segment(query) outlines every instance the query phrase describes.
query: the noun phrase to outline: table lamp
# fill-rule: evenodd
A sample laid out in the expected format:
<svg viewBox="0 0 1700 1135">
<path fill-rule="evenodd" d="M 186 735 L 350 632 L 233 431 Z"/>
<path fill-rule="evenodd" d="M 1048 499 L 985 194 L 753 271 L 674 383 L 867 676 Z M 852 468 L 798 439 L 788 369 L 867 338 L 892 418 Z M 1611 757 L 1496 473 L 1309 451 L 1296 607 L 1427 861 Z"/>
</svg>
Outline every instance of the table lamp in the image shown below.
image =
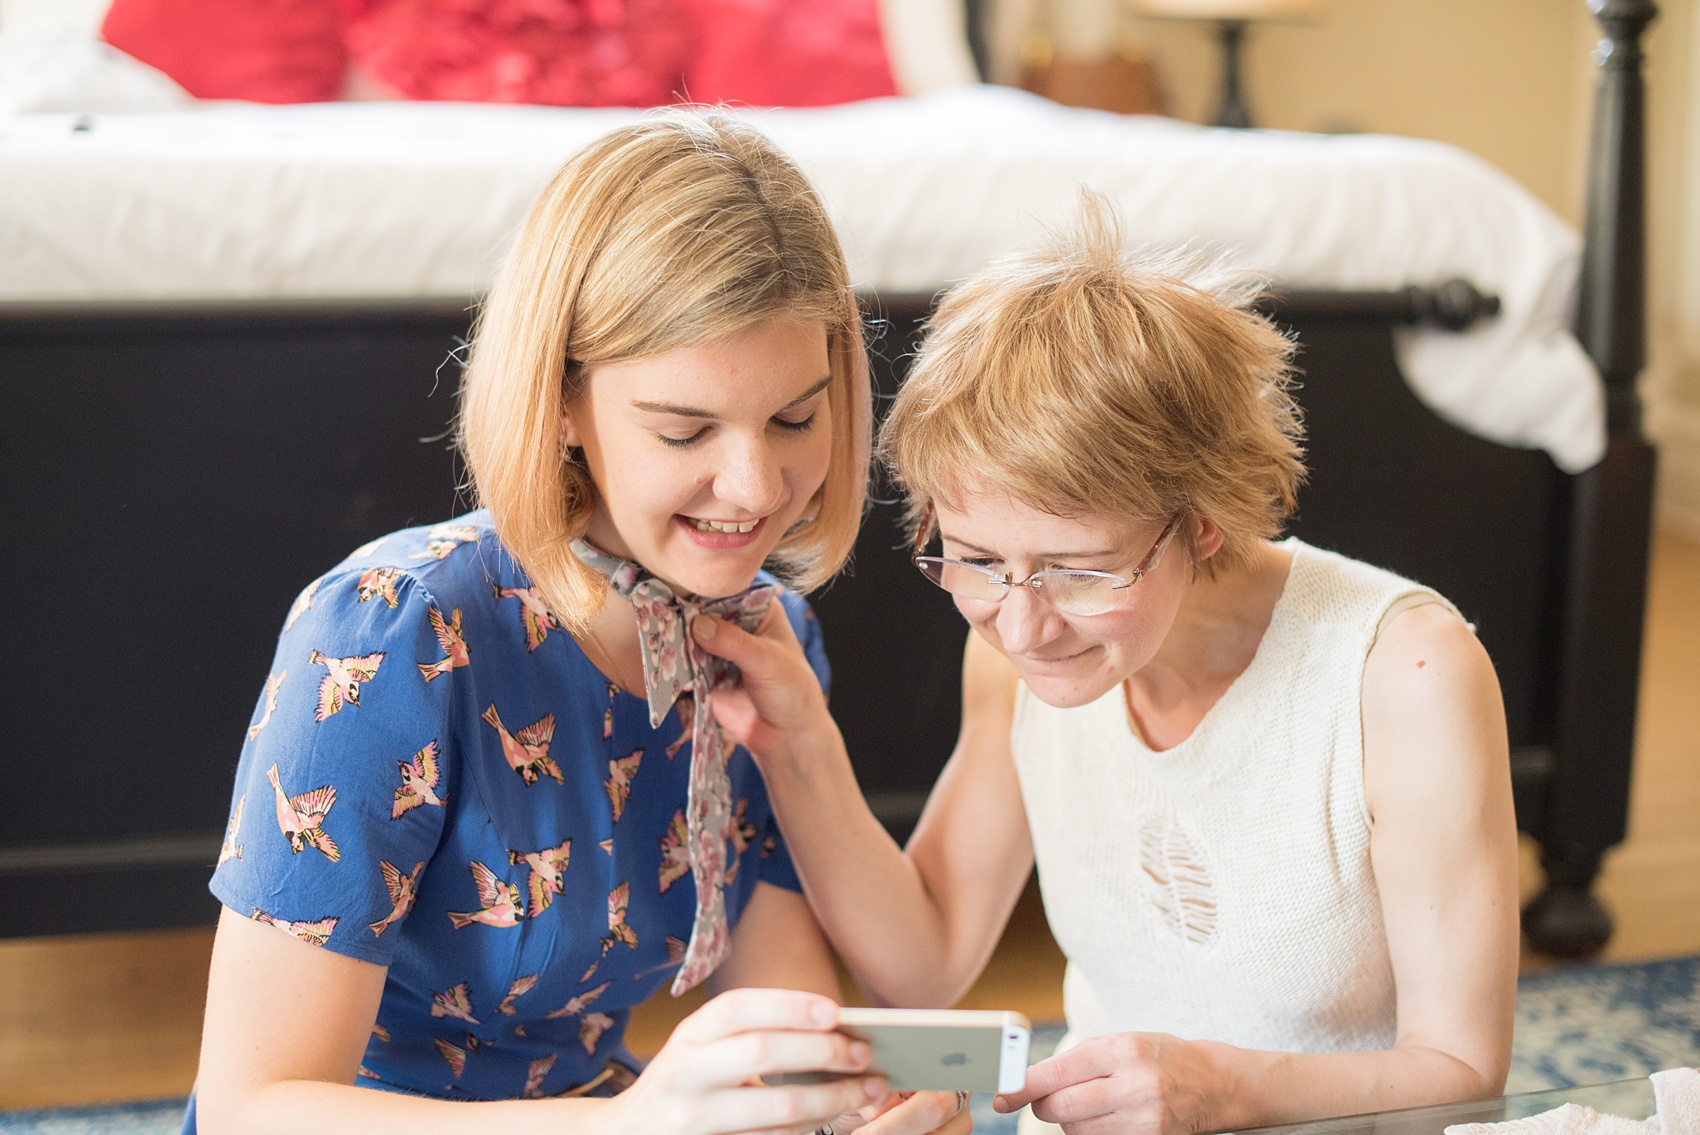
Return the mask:
<svg viewBox="0 0 1700 1135">
<path fill-rule="evenodd" d="M 1216 21 L 1223 59 L 1223 73 L 1220 103 L 1211 125 L 1247 129 L 1253 125 L 1243 94 L 1241 78 L 1241 51 L 1248 24 L 1255 20 L 1273 20 L 1311 15 L 1321 6 L 1321 0 L 1133 0 L 1133 7 L 1144 14 L 1172 18 Z"/>
</svg>

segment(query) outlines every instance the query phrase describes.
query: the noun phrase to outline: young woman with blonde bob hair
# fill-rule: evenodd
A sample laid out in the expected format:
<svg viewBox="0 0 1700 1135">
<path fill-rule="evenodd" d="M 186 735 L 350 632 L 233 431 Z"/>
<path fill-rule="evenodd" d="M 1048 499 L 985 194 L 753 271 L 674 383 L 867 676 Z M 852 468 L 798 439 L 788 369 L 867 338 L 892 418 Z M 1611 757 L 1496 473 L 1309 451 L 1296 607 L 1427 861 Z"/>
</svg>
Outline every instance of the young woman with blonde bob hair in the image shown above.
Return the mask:
<svg viewBox="0 0 1700 1135">
<path fill-rule="evenodd" d="M 999 1109 L 1032 1105 L 1024 1127 L 1058 1124 L 1072 1135 L 1220 1131 L 1498 1094 L 1508 1067 L 1517 947 L 1515 844 L 1503 712 L 1494 670 L 1470 629 L 1446 601 L 1416 583 L 1278 535 L 1303 475 L 1298 415 L 1288 390 L 1290 343 L 1248 306 L 1256 291 L 1227 277 L 1213 283 L 1126 256 L 1108 210 L 1090 198 L 1078 233 L 990 268 L 946 296 L 883 429 L 880 450 L 907 494 L 918 568 L 950 594 L 968 624 L 961 736 L 906 849 L 899 851 L 861 803 L 841 740 L 780 619 L 755 634 L 700 618 L 697 639 L 743 668 L 743 688 L 715 709 L 758 758 L 815 914 L 863 986 L 889 1003 L 948 1005 L 983 968 L 1036 860 L 1049 921 L 1070 963 L 1063 989 L 1070 1036 Z"/>
<path fill-rule="evenodd" d="M 211 888 L 224 905 L 214 951 L 198 1087 L 185 1127 L 213 1132 L 488 1132 L 804 1132 L 859 1111 L 884 1135 L 968 1129 L 954 1092 L 894 1098 L 868 1069 L 868 1048 L 834 1031 L 836 978 L 749 756 L 722 736 L 710 711 L 725 666 L 688 643 L 683 627 L 702 611 L 753 626 L 771 608 L 802 638 L 817 691 L 827 676 L 817 628 L 797 591 L 829 579 L 848 555 L 861 514 L 871 426 L 860 325 L 837 236 L 808 182 L 762 135 L 723 116 L 672 113 L 613 131 L 568 161 L 540 194 L 480 314 L 462 396 L 460 444 L 484 509 L 436 526 L 375 539 L 306 589 L 291 610 L 238 767 L 229 834 Z M 684 1021 L 645 1069 L 622 1040 L 630 1009 L 669 982 L 675 995 L 701 983 L 725 992 Z M 846 1077 L 812 1085 L 763 1086 L 758 1076 L 823 1069 Z"/>
</svg>

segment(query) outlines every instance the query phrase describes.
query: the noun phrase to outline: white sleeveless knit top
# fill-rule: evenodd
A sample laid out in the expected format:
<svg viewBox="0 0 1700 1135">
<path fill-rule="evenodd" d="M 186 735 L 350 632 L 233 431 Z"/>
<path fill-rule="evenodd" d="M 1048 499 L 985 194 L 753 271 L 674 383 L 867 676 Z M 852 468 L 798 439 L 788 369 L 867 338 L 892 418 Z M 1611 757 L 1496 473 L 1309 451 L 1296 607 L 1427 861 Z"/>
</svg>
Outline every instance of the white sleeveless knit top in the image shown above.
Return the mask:
<svg viewBox="0 0 1700 1135">
<path fill-rule="evenodd" d="M 1131 726 L 1121 685 L 1089 705 L 1058 710 L 1019 688 L 1010 740 L 1032 835 L 1047 918 L 1069 962 L 1063 989 L 1071 1043 L 1089 1035 L 1148 1030 L 1266 1050 L 1317 1052 L 1390 1048 L 1396 1036 L 1393 976 L 1369 854 L 1370 829 L 1364 793 L 1360 695 L 1365 658 L 1385 620 L 1401 609 L 1444 599 L 1406 579 L 1293 540 L 1282 545 L 1294 554 L 1288 579 L 1253 660 L 1186 740 L 1164 752 L 1152 752 Z"/>
</svg>

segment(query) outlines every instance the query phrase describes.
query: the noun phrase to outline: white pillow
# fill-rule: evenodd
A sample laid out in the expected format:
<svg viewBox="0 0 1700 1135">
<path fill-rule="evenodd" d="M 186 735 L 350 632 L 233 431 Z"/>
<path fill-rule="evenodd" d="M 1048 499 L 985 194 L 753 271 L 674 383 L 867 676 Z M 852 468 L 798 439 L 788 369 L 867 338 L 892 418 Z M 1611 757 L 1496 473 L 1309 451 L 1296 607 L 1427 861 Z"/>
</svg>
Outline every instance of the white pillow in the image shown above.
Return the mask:
<svg viewBox="0 0 1700 1135">
<path fill-rule="evenodd" d="M 962 0 L 879 0 L 882 31 L 895 83 L 901 94 L 913 96 L 944 88 L 971 85 L 980 81 L 967 40 L 966 14 Z"/>
<path fill-rule="evenodd" d="M 0 114 L 39 112 L 99 113 L 165 111 L 194 105 L 195 100 L 170 77 L 88 34 L 61 28 L 38 27 L 17 29 L 0 28 Z"/>
</svg>

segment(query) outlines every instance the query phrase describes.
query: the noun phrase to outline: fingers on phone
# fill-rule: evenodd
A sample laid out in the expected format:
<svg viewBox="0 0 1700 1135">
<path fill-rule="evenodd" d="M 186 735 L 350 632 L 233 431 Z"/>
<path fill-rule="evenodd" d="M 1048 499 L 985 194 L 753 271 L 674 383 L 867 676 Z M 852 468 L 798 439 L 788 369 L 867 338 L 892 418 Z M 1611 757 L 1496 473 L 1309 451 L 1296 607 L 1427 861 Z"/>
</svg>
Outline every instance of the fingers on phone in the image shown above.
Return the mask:
<svg viewBox="0 0 1700 1135">
<path fill-rule="evenodd" d="M 836 1023 L 837 1005 L 822 995 L 798 991 L 747 988 L 730 991 L 714 998 L 680 1024 L 677 1031 L 685 1039 L 695 1043 L 706 1043 L 743 1033 L 764 1030 L 790 1030 L 823 1031 L 832 1029 Z"/>
<path fill-rule="evenodd" d="M 836 1117 L 854 1112 L 887 1092 L 885 1081 L 877 1077 L 854 1077 L 819 1084 L 748 1088 L 709 1097 L 706 1127 L 712 1130 L 812 1130 Z"/>
</svg>

